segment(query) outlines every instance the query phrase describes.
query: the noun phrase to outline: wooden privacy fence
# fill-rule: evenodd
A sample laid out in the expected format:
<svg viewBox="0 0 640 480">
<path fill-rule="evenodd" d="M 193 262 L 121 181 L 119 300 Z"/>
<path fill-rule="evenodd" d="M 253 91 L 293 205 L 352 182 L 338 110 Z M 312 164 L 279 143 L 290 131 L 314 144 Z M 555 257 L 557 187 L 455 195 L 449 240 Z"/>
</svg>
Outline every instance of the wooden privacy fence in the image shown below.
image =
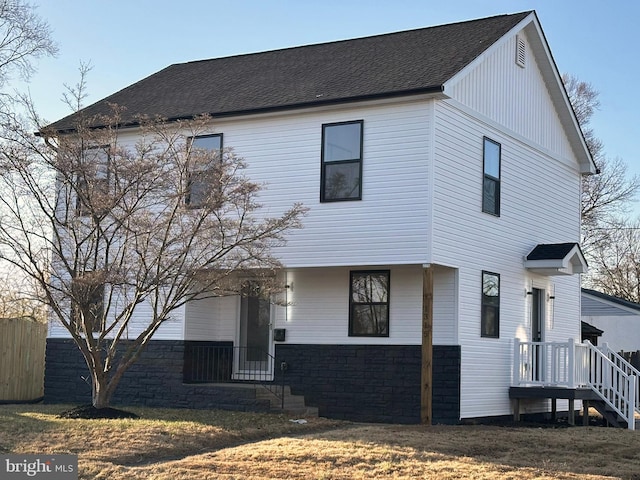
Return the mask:
<svg viewBox="0 0 640 480">
<path fill-rule="evenodd" d="M 44 393 L 44 368 L 47 326 L 42 323 L 26 318 L 0 318 L 0 403 L 7 403 L 33 401 L 42 398 Z"/>
<path fill-rule="evenodd" d="M 622 357 L 628 362 L 635 368 L 640 371 L 640 351 L 628 352 L 621 351 L 619 354 Z"/>
</svg>

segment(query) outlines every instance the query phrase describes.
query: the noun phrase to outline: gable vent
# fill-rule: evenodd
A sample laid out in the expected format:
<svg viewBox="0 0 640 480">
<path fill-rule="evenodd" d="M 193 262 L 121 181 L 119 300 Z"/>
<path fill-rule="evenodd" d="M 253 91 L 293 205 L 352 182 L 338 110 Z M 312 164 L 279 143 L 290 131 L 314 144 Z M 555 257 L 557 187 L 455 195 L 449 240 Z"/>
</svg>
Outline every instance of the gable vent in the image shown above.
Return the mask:
<svg viewBox="0 0 640 480">
<path fill-rule="evenodd" d="M 524 69 L 526 62 L 526 46 L 525 39 L 520 36 L 516 36 L 516 64 Z"/>
</svg>

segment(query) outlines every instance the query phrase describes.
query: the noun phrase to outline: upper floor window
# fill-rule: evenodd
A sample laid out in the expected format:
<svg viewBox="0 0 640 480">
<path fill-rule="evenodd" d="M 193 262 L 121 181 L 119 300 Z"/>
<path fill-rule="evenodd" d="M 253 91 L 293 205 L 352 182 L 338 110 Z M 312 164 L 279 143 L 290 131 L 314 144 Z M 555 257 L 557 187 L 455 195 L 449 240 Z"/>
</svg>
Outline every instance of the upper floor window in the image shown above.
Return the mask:
<svg viewBox="0 0 640 480">
<path fill-rule="evenodd" d="M 389 337 L 389 305 L 390 283 L 390 271 L 385 271 L 357 271 L 351 272 L 350 283 L 350 301 L 349 336 L 368 336 Z"/>
<path fill-rule="evenodd" d="M 219 163 L 221 159 L 222 149 L 222 134 L 213 134 L 211 135 L 197 136 L 189 139 L 190 143 L 190 151 L 187 193 L 185 199 L 185 204 L 193 208 L 198 208 L 203 206 L 210 195 L 216 191 L 216 181 L 219 171 Z"/>
<path fill-rule="evenodd" d="M 76 203 L 76 207 L 78 214 L 83 216 L 98 215 L 109 209 L 108 200 L 109 189 L 110 151 L 109 146 L 97 146 L 84 149 L 82 153 L 82 157 L 77 169 Z"/>
<path fill-rule="evenodd" d="M 93 272 L 89 271 L 83 273 L 72 279 L 71 289 L 72 295 L 72 301 L 71 322 L 79 330 L 84 324 L 88 331 L 98 332 L 103 330 L 104 304 L 105 286 L 102 280 L 101 272 Z"/>
<path fill-rule="evenodd" d="M 496 216 L 500 216 L 500 184 L 501 162 L 501 145 L 485 136 L 483 150 L 483 166 L 484 170 L 483 183 L 482 211 Z"/>
<path fill-rule="evenodd" d="M 320 202 L 352 200 L 361 200 L 362 191 L 362 166 L 363 136 L 363 120 L 322 125 L 322 161 Z"/>
<path fill-rule="evenodd" d="M 500 302 L 500 278 L 499 274 L 483 271 L 482 276 L 481 328 L 481 336 L 499 338 Z"/>
</svg>

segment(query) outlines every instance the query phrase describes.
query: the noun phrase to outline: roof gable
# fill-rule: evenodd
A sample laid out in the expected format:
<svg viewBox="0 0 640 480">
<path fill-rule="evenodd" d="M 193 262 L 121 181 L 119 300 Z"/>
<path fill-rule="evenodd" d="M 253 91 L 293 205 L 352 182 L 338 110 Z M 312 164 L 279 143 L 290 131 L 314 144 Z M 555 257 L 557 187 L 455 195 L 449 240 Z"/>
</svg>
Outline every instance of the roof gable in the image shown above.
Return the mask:
<svg viewBox="0 0 640 480">
<path fill-rule="evenodd" d="M 536 140 L 541 144 L 560 132 L 567 137 L 568 147 L 578 161 L 581 173 L 596 173 L 596 167 L 581 129 L 579 125 L 547 41 L 535 12 L 531 13 L 455 75 L 445 83 L 444 94 L 456 98 L 456 92 L 464 91 L 465 86 L 473 92 L 474 110 L 482 112 L 489 104 L 492 110 L 501 104 L 499 99 L 494 99 L 491 93 L 496 90 L 507 93 L 501 98 L 508 103 L 518 102 L 518 95 L 523 95 L 518 104 L 523 117 L 515 117 L 512 111 L 507 114 L 514 123 L 512 127 L 516 132 L 531 138 L 531 132 L 526 129 L 543 117 L 545 108 L 555 111 L 558 122 L 548 122 Z M 506 74 L 504 64 L 499 68 L 502 74 L 499 78 L 492 77 L 489 85 L 484 85 L 492 91 L 481 95 L 478 92 L 487 70 L 485 63 L 489 61 L 505 61 L 505 57 L 509 57 L 509 64 L 518 74 Z M 526 54 L 526 65 L 516 66 L 516 45 L 520 46 L 521 42 Z M 544 91 L 545 99 L 538 98 L 531 92 L 537 87 Z M 534 76 L 526 80 L 526 73 L 535 71 Z M 506 118 L 496 119 L 501 124 L 505 124 Z M 494 62 L 492 69 L 497 69 Z M 536 111 L 537 107 L 543 111 Z M 490 113 L 484 113 L 490 117 Z"/>
<path fill-rule="evenodd" d="M 92 105 L 49 126 L 55 130 L 73 129 L 80 114 L 85 118 L 111 114 L 110 103 L 126 107 L 122 120 L 123 124 L 135 124 L 139 116 L 158 116 L 172 120 L 207 114 L 215 116 L 234 115 L 403 95 L 440 92 L 444 83 L 476 58 L 491 45 L 527 17 L 531 11 L 433 27 L 335 42 L 172 65 Z"/>
<path fill-rule="evenodd" d="M 525 268 L 544 275 L 569 275 L 586 272 L 587 268 L 587 263 L 578 243 L 560 243 L 558 244 L 539 244 L 528 254 L 525 260 Z"/>
</svg>

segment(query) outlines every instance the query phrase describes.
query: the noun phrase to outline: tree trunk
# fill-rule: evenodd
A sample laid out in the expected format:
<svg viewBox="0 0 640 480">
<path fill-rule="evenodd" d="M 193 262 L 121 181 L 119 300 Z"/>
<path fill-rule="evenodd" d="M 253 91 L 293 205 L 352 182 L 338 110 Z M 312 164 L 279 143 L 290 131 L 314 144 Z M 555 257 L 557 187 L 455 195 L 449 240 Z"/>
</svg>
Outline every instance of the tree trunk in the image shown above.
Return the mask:
<svg viewBox="0 0 640 480">
<path fill-rule="evenodd" d="M 92 379 L 92 404 L 95 408 L 100 409 L 109 407 L 111 398 L 112 389 L 109 388 L 109 383 L 107 378 L 104 374 L 102 375 L 98 374 L 98 372 L 93 372 Z"/>
</svg>

